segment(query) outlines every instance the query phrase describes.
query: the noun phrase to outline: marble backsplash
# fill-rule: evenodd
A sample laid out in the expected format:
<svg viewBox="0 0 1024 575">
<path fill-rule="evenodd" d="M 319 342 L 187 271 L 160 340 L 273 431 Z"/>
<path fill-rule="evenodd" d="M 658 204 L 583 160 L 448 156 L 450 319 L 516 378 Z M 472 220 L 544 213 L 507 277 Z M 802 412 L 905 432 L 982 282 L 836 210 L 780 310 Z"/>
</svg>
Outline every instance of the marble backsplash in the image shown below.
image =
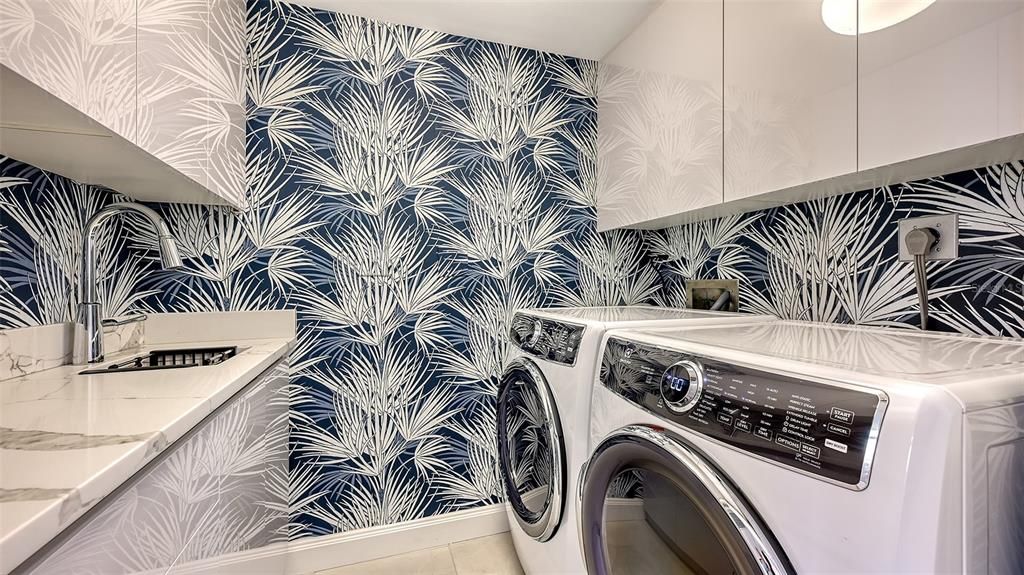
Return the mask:
<svg viewBox="0 0 1024 575">
<path fill-rule="evenodd" d="M 74 344 L 74 323 L 59 323 L 40 326 L 0 330 L 0 381 L 22 376 L 72 363 Z M 145 343 L 145 321 L 134 321 L 129 323 L 104 328 L 104 349 L 108 355 L 139 348 Z"/>
<path fill-rule="evenodd" d="M 70 363 L 72 354 L 74 325 L 69 323 L 47 325 L 5 330 L 0 330 L 0 381 L 58 367 Z"/>
</svg>

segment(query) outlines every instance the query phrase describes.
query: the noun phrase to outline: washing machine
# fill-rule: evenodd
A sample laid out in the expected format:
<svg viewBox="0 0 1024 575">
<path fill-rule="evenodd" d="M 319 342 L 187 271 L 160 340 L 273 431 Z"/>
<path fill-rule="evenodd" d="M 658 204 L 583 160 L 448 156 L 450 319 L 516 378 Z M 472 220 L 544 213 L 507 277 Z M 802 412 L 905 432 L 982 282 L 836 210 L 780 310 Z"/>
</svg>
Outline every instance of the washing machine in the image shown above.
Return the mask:
<svg viewBox="0 0 1024 575">
<path fill-rule="evenodd" d="M 577 535 L 573 493 L 581 466 L 587 457 L 589 406 L 600 357 L 600 346 L 604 333 L 612 328 L 670 326 L 685 329 L 708 325 L 770 321 L 770 316 L 651 307 L 582 307 L 525 310 L 515 314 L 510 331 L 512 357 L 500 383 L 498 395 L 497 428 L 500 475 L 506 491 L 512 538 L 526 573 L 584 573 L 585 569 Z"/>
<path fill-rule="evenodd" d="M 591 411 L 591 454 L 581 474 L 578 504 L 582 552 L 591 573 L 1024 573 L 1024 341 L 911 331 L 783 321 L 693 329 L 616 330 L 607 334 Z"/>
</svg>

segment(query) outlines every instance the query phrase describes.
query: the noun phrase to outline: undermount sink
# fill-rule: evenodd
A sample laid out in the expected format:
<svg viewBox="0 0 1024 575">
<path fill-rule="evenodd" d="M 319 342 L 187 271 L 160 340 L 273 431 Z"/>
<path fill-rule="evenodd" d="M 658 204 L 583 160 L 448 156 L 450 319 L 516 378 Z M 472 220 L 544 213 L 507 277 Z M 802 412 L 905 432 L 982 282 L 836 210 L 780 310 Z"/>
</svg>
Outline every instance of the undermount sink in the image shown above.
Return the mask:
<svg viewBox="0 0 1024 575">
<path fill-rule="evenodd" d="M 156 350 L 143 355 L 132 357 L 106 366 L 88 369 L 79 373 L 80 375 L 143 371 L 217 365 L 237 355 L 238 351 L 238 346 Z"/>
</svg>

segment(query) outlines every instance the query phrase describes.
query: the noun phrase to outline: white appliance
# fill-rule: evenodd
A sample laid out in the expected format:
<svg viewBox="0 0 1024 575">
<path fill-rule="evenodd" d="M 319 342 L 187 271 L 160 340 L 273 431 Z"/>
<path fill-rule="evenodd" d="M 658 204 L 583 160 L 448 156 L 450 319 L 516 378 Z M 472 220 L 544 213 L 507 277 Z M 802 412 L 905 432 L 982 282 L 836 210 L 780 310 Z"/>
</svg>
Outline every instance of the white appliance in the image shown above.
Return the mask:
<svg viewBox="0 0 1024 575">
<path fill-rule="evenodd" d="M 649 572 L 776 573 L 1024 573 L 1024 341 L 911 331 L 783 321 L 685 330 L 620 330 L 608 333 L 592 403 L 591 456 L 584 468 L 578 506 L 583 552 L 592 574 Z"/>
<path fill-rule="evenodd" d="M 603 334 L 609 329 L 631 327 L 676 326 L 681 329 L 720 323 L 740 323 L 773 319 L 769 317 L 732 313 L 649 307 L 596 307 L 592 308 L 550 308 L 521 311 L 515 315 L 510 333 L 513 354 L 501 382 L 498 395 L 498 437 L 500 469 L 507 496 L 512 538 L 526 573 L 584 573 L 585 569 L 577 535 L 574 496 L 579 470 L 587 457 L 589 408 Z"/>
</svg>

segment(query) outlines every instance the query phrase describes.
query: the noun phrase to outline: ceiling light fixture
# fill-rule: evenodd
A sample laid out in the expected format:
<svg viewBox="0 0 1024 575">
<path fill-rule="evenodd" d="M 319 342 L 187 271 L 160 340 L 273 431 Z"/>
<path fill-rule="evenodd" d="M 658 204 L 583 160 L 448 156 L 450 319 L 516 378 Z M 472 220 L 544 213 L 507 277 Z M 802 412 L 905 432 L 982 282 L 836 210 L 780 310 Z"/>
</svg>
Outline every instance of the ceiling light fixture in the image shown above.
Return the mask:
<svg viewBox="0 0 1024 575">
<path fill-rule="evenodd" d="M 823 0 L 821 10 L 822 19 L 825 25 L 834 32 L 844 35 L 866 34 L 887 28 L 904 21 L 918 14 L 933 4 L 936 0 Z M 859 27 L 857 13 L 859 10 Z"/>
</svg>

